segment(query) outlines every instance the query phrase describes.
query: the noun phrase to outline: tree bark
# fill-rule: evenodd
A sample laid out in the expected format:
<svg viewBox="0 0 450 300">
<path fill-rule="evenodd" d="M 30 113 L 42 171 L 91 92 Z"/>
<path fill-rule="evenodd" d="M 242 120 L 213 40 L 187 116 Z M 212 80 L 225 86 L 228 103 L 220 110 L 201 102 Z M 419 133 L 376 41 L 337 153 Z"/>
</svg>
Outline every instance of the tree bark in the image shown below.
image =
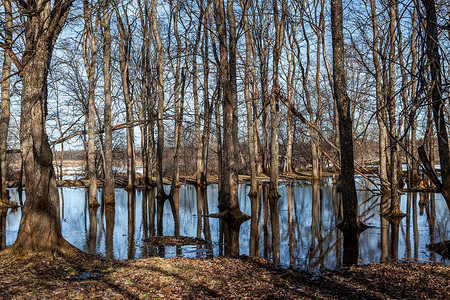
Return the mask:
<svg viewBox="0 0 450 300">
<path fill-rule="evenodd" d="M 250 5 L 252 5 L 252 1 L 245 2 L 241 0 L 241 6 L 243 10 L 243 18 L 245 37 L 245 42 L 246 46 L 245 50 L 246 56 L 245 55 L 244 84 L 244 96 L 246 105 L 247 113 L 247 127 L 248 141 L 250 164 L 251 186 L 249 194 L 250 198 L 256 196 L 258 187 L 257 182 L 256 154 L 255 151 L 255 136 L 253 122 L 254 122 L 253 118 L 252 103 L 250 92 L 250 69 L 252 56 L 251 55 L 251 49 L 252 41 L 251 34 L 249 26 L 248 13 Z"/>
<path fill-rule="evenodd" d="M 91 14 L 91 3 L 87 0 L 83 0 L 84 16 L 84 20 L 85 24 L 83 38 L 83 57 L 86 71 L 88 75 L 88 85 L 89 83 L 88 92 L 88 167 L 89 189 L 89 193 L 88 197 L 89 207 L 98 207 L 99 205 L 97 198 L 97 173 L 96 162 L 95 139 L 95 80 L 96 58 L 96 33 L 99 18 L 95 18 L 96 21 L 95 26 L 92 26 L 91 19 L 93 17 Z"/>
<path fill-rule="evenodd" d="M 201 19 L 202 15 L 199 16 L 199 22 L 195 37 L 195 41 L 193 45 L 192 62 L 192 74 L 194 74 L 192 80 L 192 84 L 194 104 L 194 113 L 195 117 L 194 121 L 195 129 L 195 136 L 196 158 L 196 186 L 201 187 L 201 176 L 203 169 L 202 151 L 201 128 L 201 123 L 199 109 L 198 91 L 197 76 L 197 53 L 201 35 L 201 30 L 202 24 Z M 201 13 L 203 13 L 203 8 L 201 8 Z"/>
<path fill-rule="evenodd" d="M 371 12 L 373 35 L 373 39 L 372 50 L 375 73 L 376 92 L 377 122 L 379 129 L 379 172 L 381 183 L 381 187 L 383 192 L 387 193 L 388 189 L 387 160 L 386 154 L 387 126 L 386 128 L 387 121 L 385 117 L 386 114 L 384 106 L 382 86 L 382 79 L 379 59 L 378 56 L 379 51 L 378 47 L 379 43 L 379 38 L 377 17 L 375 0 L 371 0 L 370 4 L 371 6 Z"/>
<path fill-rule="evenodd" d="M 334 91 L 339 118 L 340 151 L 341 165 L 341 185 L 343 208 L 343 220 L 338 226 L 343 232 L 345 236 L 348 232 L 351 240 L 353 236 L 352 232 L 357 232 L 364 229 L 364 224 L 359 220 L 358 213 L 358 204 L 354 176 L 353 138 L 352 130 L 353 126 L 350 114 L 350 100 L 347 94 L 347 89 L 345 69 L 343 29 L 343 17 L 342 0 L 331 0 L 331 22 L 333 55 L 333 71 Z"/>
<path fill-rule="evenodd" d="M 181 70 L 181 40 L 178 31 L 178 16 L 180 4 L 180 0 L 178 0 L 177 5 L 173 13 L 174 23 L 173 27 L 174 33 L 177 43 L 176 69 L 175 80 L 174 94 L 175 106 L 175 114 L 174 119 L 175 119 L 174 142 L 174 154 L 173 158 L 174 170 L 172 181 L 170 194 L 173 195 L 175 189 L 179 188 L 180 185 L 179 180 L 179 175 L 180 171 L 179 164 L 180 156 L 181 140 L 181 136 L 183 120 L 184 101 L 185 83 L 185 69 Z M 181 97 L 179 96 L 181 93 Z"/>
<path fill-rule="evenodd" d="M 395 107 L 395 54 L 396 36 L 395 32 L 396 14 L 396 6 L 398 5 L 396 0 L 389 0 L 389 37 L 390 47 L 388 69 L 388 80 L 387 95 L 386 99 L 387 103 L 389 121 L 390 159 L 390 182 L 391 206 L 387 216 L 394 218 L 403 217 L 406 215 L 400 210 L 400 198 L 398 192 L 398 162 L 399 158 L 398 149 L 398 141 L 396 128 Z"/>
<path fill-rule="evenodd" d="M 214 0 L 214 14 L 218 35 L 220 54 L 220 73 L 223 91 L 222 105 L 223 111 L 223 138 L 222 157 L 223 161 L 222 166 L 223 171 L 222 200 L 219 204 L 219 208 L 222 212 L 221 217 L 226 222 L 225 243 L 225 254 L 229 256 L 239 256 L 239 230 L 242 223 L 248 220 L 248 216 L 244 214 L 240 211 L 238 197 L 237 150 L 238 152 L 237 125 L 237 101 L 236 78 L 236 25 L 234 16 L 233 1 L 227 0 L 227 13 L 229 28 L 229 45 L 227 48 L 227 33 L 224 4 L 222 0 Z"/>
<path fill-rule="evenodd" d="M 157 180 L 156 178 L 157 186 L 157 199 L 163 199 L 167 198 L 164 191 L 163 182 L 163 162 L 164 140 L 164 125 L 163 120 L 164 98 L 164 80 L 163 76 L 164 68 L 164 48 L 160 36 L 157 21 L 157 0 L 152 0 L 152 6 L 151 10 L 153 34 L 156 41 L 157 47 L 157 104 L 157 155 Z"/>
<path fill-rule="evenodd" d="M 208 152 L 210 140 L 211 121 L 212 115 L 212 108 L 213 104 L 209 99 L 209 65 L 209 41 L 208 36 L 209 30 L 212 26 L 211 13 L 211 1 L 207 0 L 207 6 L 206 11 L 204 17 L 204 28 L 202 53 L 203 63 L 203 75 L 204 97 L 204 124 L 202 136 L 202 161 L 201 184 L 205 188 L 207 185 L 208 157 Z"/>
<path fill-rule="evenodd" d="M 110 27 L 109 4 L 108 0 L 102 0 L 102 19 L 101 24 L 103 32 L 103 70 L 104 92 L 104 125 L 105 143 L 104 147 L 105 157 L 105 187 L 103 190 L 103 198 L 106 204 L 111 204 L 115 203 L 115 188 L 113 168 L 112 130 L 112 120 L 111 113 L 112 115 L 111 82 L 111 76 L 110 72 L 111 66 L 111 38 Z"/>
<path fill-rule="evenodd" d="M 4 51 L 3 63 L 1 81 L 1 105 L 0 128 L 0 135 L 2 138 L 0 142 L 0 178 L 1 176 L 0 185 L 0 206 L 9 206 L 10 204 L 6 188 L 7 170 L 6 158 L 7 150 L 7 141 L 10 116 L 10 81 L 12 60 L 7 51 Z M 12 17 L 11 0 L 3 0 L 5 16 L 4 29 L 5 27 L 4 40 L 5 46 L 11 49 L 12 45 Z"/>
<path fill-rule="evenodd" d="M 443 196 L 450 210 L 450 153 L 445 112 L 445 105 L 446 99 L 443 95 L 441 72 L 441 65 L 439 49 L 439 39 L 437 27 L 436 5 L 434 0 L 421 0 L 426 10 L 426 51 L 429 64 L 431 79 L 431 83 L 430 100 L 432 108 L 438 143 L 441 173 L 441 184 L 436 184 L 439 182 L 434 182 L 436 186 Z"/>
<path fill-rule="evenodd" d="M 54 45 L 59 34 L 65 22 L 73 0 L 62 0 L 53 3 L 46 1 L 38 1 L 32 8 L 19 6 L 20 13 L 27 13 L 27 20 L 25 24 L 25 51 L 22 60 L 23 69 L 21 69 L 22 87 L 20 136 L 21 150 L 24 165 L 26 192 L 26 201 L 23 209 L 16 242 L 5 252 L 22 255 L 40 253 L 48 256 L 77 251 L 77 249 L 66 241 L 61 234 L 61 225 L 59 205 L 59 197 L 53 165 L 53 158 L 45 128 L 47 109 L 47 77 Z M 41 20 L 47 20 L 43 24 Z"/>
<path fill-rule="evenodd" d="M 131 53 L 131 34 L 128 22 L 128 15 L 119 11 L 117 4 L 113 4 L 116 12 L 117 26 L 120 35 L 119 42 L 119 61 L 123 90 L 123 95 L 126 108 L 126 118 L 127 124 L 133 123 L 133 105 L 130 90 L 129 65 Z M 126 127 L 127 147 L 127 189 L 133 189 L 135 185 L 135 160 L 134 137 L 134 127 L 129 125 Z M 127 27 L 125 27 L 124 20 L 127 22 Z M 125 19 L 121 19 L 123 15 Z"/>
<path fill-rule="evenodd" d="M 278 201 L 280 197 L 278 190 L 279 158 L 279 100 L 281 96 L 281 92 L 278 79 L 279 73 L 279 64 L 281 56 L 281 48 L 283 43 L 284 29 L 284 23 L 286 8 L 286 1 L 282 0 L 282 16 L 280 22 L 278 8 L 278 0 L 273 0 L 274 23 L 276 32 L 275 43 L 273 50 L 273 84 L 270 102 L 271 130 L 270 172 L 269 195 L 269 201 L 272 230 L 272 238 L 273 260 L 275 264 L 280 264 L 279 249 L 280 245 L 279 224 L 279 214 Z"/>
</svg>

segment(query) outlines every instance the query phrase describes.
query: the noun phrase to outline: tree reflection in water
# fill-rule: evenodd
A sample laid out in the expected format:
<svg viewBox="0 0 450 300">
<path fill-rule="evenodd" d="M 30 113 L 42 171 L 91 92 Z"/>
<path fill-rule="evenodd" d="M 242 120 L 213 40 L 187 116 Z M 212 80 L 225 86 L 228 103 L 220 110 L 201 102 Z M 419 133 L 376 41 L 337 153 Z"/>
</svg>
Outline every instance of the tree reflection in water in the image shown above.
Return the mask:
<svg viewBox="0 0 450 300">
<path fill-rule="evenodd" d="M 421 259 L 442 261 L 441 257 L 428 252 L 426 244 L 450 239 L 446 226 L 450 220 L 450 214 L 441 194 L 402 194 L 401 209 L 409 215 L 395 224 L 380 216 L 388 207 L 389 199 L 374 196 L 369 192 L 359 191 L 359 213 L 363 222 L 374 227 L 360 234 L 358 248 L 354 247 L 359 237 L 354 236 L 352 244 L 343 243 L 343 235 L 335 226 L 343 217 L 338 191 L 327 181 L 313 183 L 298 181 L 281 183 L 279 189 L 281 196 L 279 200 L 279 227 L 273 225 L 269 214 L 266 185 L 261 181 L 257 197 L 250 199 L 247 195 L 251 187 L 241 185 L 239 196 L 242 213 L 253 216 L 251 220 L 242 224 L 240 234 L 240 254 L 265 257 L 271 259 L 279 255 L 281 265 L 306 269 L 333 268 L 357 261 L 365 263 L 394 259 Z M 75 188 L 61 188 L 61 207 L 62 229 L 64 237 L 83 251 L 117 259 L 137 258 L 156 255 L 201 257 L 220 254 L 219 240 L 220 234 L 218 219 L 204 217 L 218 212 L 217 203 L 217 185 L 209 185 L 205 190 L 183 185 L 175 196 L 179 204 L 180 236 L 200 237 L 212 243 L 206 246 L 162 247 L 158 249 L 143 246 L 143 240 L 155 235 L 155 190 L 135 191 L 116 190 L 116 204 L 112 206 L 102 205 L 98 210 L 89 210 L 86 205 L 85 189 Z M 7 247 L 14 242 L 20 220 L 20 208 L 17 212 L 5 211 L 0 212 L 0 247 Z M 164 235 L 173 235 L 175 231 L 173 215 L 167 200 L 164 212 Z M 278 248 L 271 245 L 271 233 L 279 231 L 281 242 Z M 18 201 L 18 193 L 11 189 L 11 196 Z M 279 253 L 272 253 L 275 248 Z"/>
</svg>

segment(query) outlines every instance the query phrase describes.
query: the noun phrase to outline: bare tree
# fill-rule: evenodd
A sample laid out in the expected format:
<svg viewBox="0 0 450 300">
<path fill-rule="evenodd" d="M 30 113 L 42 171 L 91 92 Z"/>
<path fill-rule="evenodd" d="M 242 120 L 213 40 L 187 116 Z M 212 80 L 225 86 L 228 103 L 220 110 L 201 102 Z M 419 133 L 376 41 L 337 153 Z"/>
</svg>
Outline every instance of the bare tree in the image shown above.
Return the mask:
<svg viewBox="0 0 450 300">
<path fill-rule="evenodd" d="M 382 190 L 387 193 L 389 188 L 385 185 L 388 183 L 386 150 L 387 130 L 386 126 L 387 122 L 386 112 L 382 88 L 382 77 L 379 59 L 379 35 L 378 24 L 375 0 L 370 0 L 373 35 L 372 51 L 375 75 L 376 93 L 377 121 L 379 129 L 379 173 L 381 181 Z"/>
<path fill-rule="evenodd" d="M 22 77 L 22 86 L 20 135 L 21 149 L 24 165 L 26 193 L 26 201 L 23 209 L 16 242 L 5 251 L 11 254 L 32 254 L 39 253 L 51 256 L 78 250 L 64 239 L 61 232 L 61 222 L 59 208 L 60 204 L 53 164 L 53 158 L 45 128 L 47 109 L 47 77 L 54 46 L 60 32 L 65 23 L 73 0 L 62 0 L 54 3 L 47 1 L 36 1 L 32 7 L 25 2 L 20 2 L 19 9 L 20 14 L 27 16 L 25 23 L 25 51 L 22 57 L 22 62 L 17 65 Z"/>
<path fill-rule="evenodd" d="M 119 42 L 119 59 L 124 98 L 126 109 L 126 119 L 127 127 L 126 125 L 127 147 L 127 178 L 128 180 L 127 189 L 132 189 L 135 185 L 135 169 L 136 165 L 135 160 L 134 133 L 134 128 L 132 124 L 134 120 L 132 96 L 130 92 L 130 82 L 129 67 L 131 55 L 132 39 L 131 24 L 129 23 L 129 19 L 127 9 L 123 9 L 121 12 L 117 3 L 114 3 L 114 8 L 116 12 L 117 26 L 120 35 Z"/>
<path fill-rule="evenodd" d="M 99 25 L 99 17 L 97 13 L 94 19 L 95 25 L 92 21 L 92 12 L 91 3 L 87 0 L 83 0 L 84 16 L 83 47 L 83 57 L 86 71 L 88 75 L 89 88 L 88 89 L 88 168 L 88 176 L 90 184 L 89 189 L 89 196 L 88 198 L 90 207 L 98 207 L 99 205 L 97 198 L 97 173 L 96 162 L 95 139 L 95 75 L 97 51 L 96 46 L 98 23 Z"/>
<path fill-rule="evenodd" d="M 104 147 L 105 157 L 105 187 L 102 194 L 106 204 L 113 204 L 115 201 L 115 187 L 113 169 L 113 159 L 112 136 L 112 121 L 111 76 L 111 44 L 110 21 L 109 9 L 110 5 L 108 0 L 102 0 L 101 5 L 102 13 L 101 26 L 103 34 L 103 43 L 102 47 L 103 53 L 103 70 L 104 92 L 104 121 L 105 143 Z"/>
<path fill-rule="evenodd" d="M 388 110 L 389 126 L 390 172 L 389 171 L 390 179 L 391 207 L 387 215 L 390 217 L 402 217 L 406 215 L 400 210 L 400 200 L 398 192 L 398 161 L 399 157 L 398 152 L 398 139 L 396 126 L 395 109 L 396 104 L 395 89 L 395 65 L 396 35 L 395 31 L 396 17 L 396 7 L 398 4 L 396 0 L 389 0 L 389 44 L 390 48 L 389 52 L 388 75 L 388 84 L 386 96 L 386 105 Z"/>
<path fill-rule="evenodd" d="M 446 99 L 443 95 L 442 80 L 442 70 L 439 49 L 438 23 L 436 13 L 436 4 L 434 0 L 422 0 L 426 14 L 426 55 L 429 63 L 429 67 L 431 78 L 431 83 L 429 101 L 432 108 L 438 143 L 438 147 L 440 160 L 441 176 L 441 181 L 436 175 L 427 157 L 423 146 L 419 147 L 419 154 L 427 174 L 433 182 L 437 188 L 442 194 L 450 210 L 450 153 L 445 112 L 445 103 Z"/>
<path fill-rule="evenodd" d="M 0 134 L 2 137 L 0 144 L 0 206 L 10 205 L 6 188 L 7 170 L 6 160 L 7 148 L 7 140 L 9 127 L 10 113 L 10 94 L 11 56 L 10 58 L 12 43 L 12 16 L 11 1 L 8 0 L 3 1 L 5 14 L 4 29 L 5 27 L 4 40 L 4 44 L 6 48 L 4 52 L 1 81 L 1 105 L 0 128 Z"/>
<path fill-rule="evenodd" d="M 342 0 L 331 0 L 331 25 L 333 53 L 333 69 L 334 91 L 339 117 L 340 150 L 341 158 L 341 184 L 343 208 L 344 212 L 342 222 L 337 226 L 344 232 L 344 240 L 347 233 L 351 233 L 358 232 L 364 229 L 365 225 L 359 220 L 358 213 L 358 204 L 355 184 L 354 171 L 353 140 L 353 125 L 350 113 L 350 100 L 347 94 L 346 76 L 345 72 L 343 26 L 343 15 Z"/>
<path fill-rule="evenodd" d="M 223 174 L 222 195 L 219 205 L 220 216 L 224 221 L 226 225 L 225 236 L 225 255 L 235 256 L 239 255 L 239 230 L 242 223 L 249 218 L 240 211 L 238 197 L 237 150 L 238 152 L 237 127 L 237 101 L 236 78 L 236 23 L 234 14 L 233 1 L 227 0 L 227 19 L 225 19 L 225 10 L 223 0 L 214 0 L 213 2 L 216 27 L 218 33 L 220 61 L 220 75 L 222 86 L 223 96 L 222 100 L 223 116 L 223 131 L 222 164 Z M 229 37 L 227 38 L 226 20 L 228 20 L 228 27 Z"/>
<path fill-rule="evenodd" d="M 281 91 L 278 78 L 279 74 L 279 64 L 281 56 L 281 49 L 283 44 L 285 19 L 286 15 L 286 1 L 282 0 L 282 12 L 281 21 L 280 18 L 278 8 L 278 0 L 273 0 L 274 24 L 276 32 L 275 38 L 275 42 L 273 50 L 273 82 L 270 102 L 271 132 L 270 179 L 269 190 L 269 200 L 272 230 L 272 244 L 274 256 L 274 263 L 279 265 L 279 249 L 280 245 L 279 226 L 279 216 L 278 201 L 280 197 L 278 190 L 279 160 L 279 103 L 281 95 Z"/>
</svg>

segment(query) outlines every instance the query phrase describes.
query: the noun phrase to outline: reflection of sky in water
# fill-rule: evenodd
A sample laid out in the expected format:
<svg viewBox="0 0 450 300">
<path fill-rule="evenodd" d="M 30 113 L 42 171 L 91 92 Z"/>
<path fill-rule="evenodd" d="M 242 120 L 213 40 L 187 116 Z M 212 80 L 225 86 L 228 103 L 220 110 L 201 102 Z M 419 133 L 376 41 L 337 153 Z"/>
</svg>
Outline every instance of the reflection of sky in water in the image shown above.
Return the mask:
<svg viewBox="0 0 450 300">
<path fill-rule="evenodd" d="M 279 202 L 280 218 L 280 256 L 282 265 L 289 266 L 291 252 L 297 267 L 316 269 L 320 267 L 333 268 L 338 267 L 342 258 L 342 247 L 341 234 L 336 228 L 340 206 L 331 185 L 326 183 L 322 184 L 322 202 L 318 197 L 320 187 L 304 182 L 295 182 L 290 189 L 284 183 L 280 185 L 279 191 L 281 195 Z M 430 228 L 432 201 L 429 200 L 423 215 L 419 215 L 419 194 L 409 196 L 409 202 L 415 204 L 415 209 L 410 205 L 408 210 L 408 195 L 404 194 L 401 198 L 401 210 L 409 215 L 400 222 L 398 242 L 398 257 L 441 261 L 440 256 L 427 251 L 426 244 L 450 239 L 447 225 L 450 220 L 450 214 L 445 202 L 440 194 L 435 194 L 434 209 L 436 216 L 434 220 L 434 233 Z M 390 239 L 391 233 L 388 222 L 382 229 L 380 214 L 380 199 L 358 185 L 361 220 L 372 227 L 362 233 L 360 239 L 359 258 L 362 263 L 379 262 L 383 255 L 382 249 L 390 251 Z M 128 193 L 122 189 L 116 189 L 115 219 L 113 237 L 114 259 L 128 259 L 130 241 L 129 232 L 129 221 L 134 224 L 134 258 L 142 257 L 142 243 L 144 232 L 142 202 L 143 194 L 140 190 L 136 192 L 134 222 L 129 218 Z M 88 252 L 89 216 L 85 202 L 86 190 L 78 188 L 60 188 L 62 209 L 61 215 L 63 236 L 73 244 L 84 251 Z M 192 186 L 182 186 L 179 193 L 180 221 L 180 234 L 184 236 L 195 237 L 197 232 L 197 214 L 196 189 Z M 97 211 L 97 226 L 96 253 L 106 257 L 106 218 L 101 206 Z M 6 246 L 11 245 L 16 237 L 20 219 L 21 209 L 14 212 L 9 212 L 6 219 Z M 248 255 L 250 239 L 250 221 L 242 224 L 240 234 L 240 253 Z M 174 235 L 174 226 L 169 201 L 166 201 L 164 209 L 164 235 Z M 251 215 L 251 206 L 248 198 L 249 186 L 241 185 L 239 189 L 240 207 L 244 213 Z M 209 223 L 213 246 L 213 254 L 218 255 L 219 224 L 218 219 L 210 218 Z M 209 213 L 217 213 L 217 185 L 209 185 L 207 191 Z M 193 246 L 187 246 L 182 248 L 182 254 L 189 257 L 204 256 L 205 250 L 199 250 Z M 292 190 L 292 242 L 289 235 L 288 193 Z M 175 247 L 166 247 L 165 257 L 177 255 Z M 261 253 L 263 253 L 263 216 L 261 216 Z M 388 244 L 384 243 L 381 237 L 383 230 L 387 230 Z M 17 191 L 11 190 L 13 200 L 18 201 Z M 261 206 L 261 215 L 264 210 Z"/>
</svg>

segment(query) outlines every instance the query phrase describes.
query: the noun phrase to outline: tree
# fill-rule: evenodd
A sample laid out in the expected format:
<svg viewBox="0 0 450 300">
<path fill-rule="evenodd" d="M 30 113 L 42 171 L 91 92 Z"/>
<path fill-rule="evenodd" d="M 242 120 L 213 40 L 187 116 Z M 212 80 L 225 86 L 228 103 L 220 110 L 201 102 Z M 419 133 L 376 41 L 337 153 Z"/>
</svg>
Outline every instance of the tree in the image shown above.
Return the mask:
<svg viewBox="0 0 450 300">
<path fill-rule="evenodd" d="M 255 147 L 256 139 L 256 132 L 253 117 L 253 110 L 252 101 L 250 93 L 250 71 L 252 55 L 251 49 L 253 45 L 249 23 L 248 13 L 252 1 L 246 1 L 240 0 L 243 13 L 243 19 L 245 35 L 245 49 L 244 84 L 244 95 L 247 113 L 247 126 L 248 140 L 250 164 L 251 184 L 251 188 L 249 194 L 253 204 L 260 204 L 256 200 L 258 186 L 257 181 L 256 151 Z"/>
<path fill-rule="evenodd" d="M 12 45 L 12 18 L 11 1 L 9 0 L 3 1 L 5 13 L 5 23 L 4 21 L 5 33 L 4 35 L 5 39 L 4 44 L 6 48 L 4 54 L 1 81 L 1 105 L 0 128 L 0 134 L 2 138 L 0 142 L 0 206 L 9 205 L 9 201 L 6 186 L 7 167 L 6 165 L 7 143 L 10 115 L 10 92 L 11 60 L 10 53 Z"/>
<path fill-rule="evenodd" d="M 343 28 L 343 17 L 342 0 L 331 0 L 331 25 L 333 53 L 333 73 L 334 91 L 339 118 L 340 153 L 341 165 L 341 184 L 343 208 L 344 212 L 342 222 L 337 226 L 344 232 L 344 244 L 346 234 L 349 233 L 362 231 L 366 226 L 359 220 L 358 213 L 358 204 L 355 184 L 354 173 L 353 138 L 353 125 L 350 113 L 350 99 L 347 94 L 346 76 L 345 72 Z"/>
<path fill-rule="evenodd" d="M 132 39 L 131 25 L 130 25 L 126 7 L 121 14 L 117 3 L 114 3 L 114 8 L 116 12 L 117 26 L 120 35 L 119 42 L 119 60 L 123 91 L 123 95 L 126 108 L 126 119 L 127 127 L 126 125 L 127 147 L 127 178 L 128 180 L 127 189 L 133 189 L 135 186 L 135 168 L 136 164 L 135 160 L 134 133 L 134 128 L 132 124 L 134 120 L 133 111 L 132 95 L 130 91 L 130 80 L 129 67 L 131 55 Z"/>
<path fill-rule="evenodd" d="M 278 8 L 278 0 L 273 0 L 273 6 L 275 29 L 276 31 L 275 42 L 273 50 L 273 83 L 271 97 L 270 101 L 271 133 L 270 169 L 269 198 L 270 211 L 272 228 L 272 245 L 274 253 L 274 263 L 279 265 L 279 249 L 280 245 L 279 226 L 279 216 L 278 201 L 280 197 L 278 190 L 279 156 L 279 103 L 281 95 L 281 91 L 278 78 L 279 74 L 279 64 L 281 56 L 281 49 L 283 44 L 284 30 L 284 26 L 286 14 L 286 1 L 282 0 L 282 12 L 281 21 L 280 18 Z"/>
<path fill-rule="evenodd" d="M 384 107 L 382 84 L 382 77 L 379 59 L 379 34 L 375 0 L 370 0 L 371 11 L 372 27 L 373 35 L 372 54 L 374 67 L 375 71 L 376 97 L 377 117 L 377 121 L 379 129 L 379 173 L 382 189 L 386 194 L 388 191 L 388 187 L 386 186 L 388 182 L 386 150 L 387 130 L 386 124 L 387 122 L 386 111 Z"/>
<path fill-rule="evenodd" d="M 24 165 L 26 193 L 26 201 L 23 209 L 17 238 L 14 244 L 5 251 L 11 254 L 32 254 L 39 253 L 51 256 L 78 250 L 64 239 L 61 232 L 61 224 L 59 208 L 59 196 L 52 162 L 53 158 L 45 128 L 47 109 L 47 77 L 53 50 L 56 41 L 66 21 L 73 0 L 62 0 L 54 2 L 41 0 L 33 3 L 21 2 L 18 8 L 21 15 L 26 16 L 25 24 L 25 49 L 21 63 L 17 64 L 22 80 L 21 115 L 20 133 L 21 151 Z"/>
<path fill-rule="evenodd" d="M 242 223 L 248 220 L 248 216 L 244 214 L 240 211 L 238 197 L 238 179 L 236 154 L 238 150 L 237 129 L 237 100 L 236 77 L 236 25 L 232 0 L 227 0 L 227 19 L 225 17 L 225 10 L 223 0 L 214 0 L 213 2 L 216 27 L 218 33 L 220 61 L 220 76 L 222 87 L 223 96 L 222 100 L 223 118 L 223 142 L 222 153 L 223 183 L 221 187 L 222 191 L 222 195 L 219 205 L 220 216 L 224 221 L 226 225 L 225 236 L 225 254 L 231 256 L 235 256 L 239 255 L 239 230 Z M 229 36 L 227 35 L 226 19 L 228 21 L 229 29 L 228 27 Z"/>
<path fill-rule="evenodd" d="M 391 206 L 387 216 L 394 218 L 401 217 L 405 217 L 404 213 L 400 209 L 400 198 L 398 192 L 398 162 L 399 158 L 398 151 L 398 139 L 396 126 L 395 109 L 396 104 L 395 89 L 395 55 L 396 43 L 397 43 L 395 30 L 396 16 L 396 6 L 399 4 L 394 0 L 389 0 L 389 46 L 388 81 L 387 83 L 386 104 L 388 110 L 390 151 L 390 170 L 389 174 L 390 180 Z"/>
<path fill-rule="evenodd" d="M 432 108 L 434 123 L 437 135 L 441 172 L 441 181 L 436 175 L 431 164 L 429 162 L 423 146 L 419 147 L 419 154 L 427 174 L 433 182 L 437 188 L 442 194 L 450 210 L 450 152 L 445 111 L 445 105 L 446 99 L 443 95 L 444 91 L 442 87 L 442 70 L 439 49 L 438 23 L 436 13 L 436 4 L 434 0 L 422 0 L 426 14 L 426 55 L 428 60 L 430 73 L 431 77 L 429 101 Z"/>
<path fill-rule="evenodd" d="M 115 202 L 115 188 L 113 169 L 112 133 L 112 119 L 111 117 L 112 113 L 111 109 L 112 105 L 111 94 L 111 76 L 110 72 L 111 66 L 111 43 L 110 22 L 109 9 L 110 5 L 108 0 L 102 0 L 101 4 L 102 12 L 101 26 L 103 34 L 103 60 L 102 60 L 104 87 L 104 120 L 105 142 L 104 149 L 105 155 L 105 186 L 103 193 L 104 200 L 106 204 L 111 204 Z"/>
<path fill-rule="evenodd" d="M 86 71 L 88 75 L 89 88 L 88 89 L 88 164 L 89 192 L 88 202 L 90 207 L 98 207 L 99 205 L 97 198 L 97 173 L 96 162 L 95 139 L 95 75 L 97 51 L 96 47 L 97 31 L 99 20 L 98 14 L 95 18 L 95 25 L 92 24 L 91 3 L 87 0 L 83 0 L 84 18 L 85 25 L 83 35 L 83 57 Z"/>
</svg>

